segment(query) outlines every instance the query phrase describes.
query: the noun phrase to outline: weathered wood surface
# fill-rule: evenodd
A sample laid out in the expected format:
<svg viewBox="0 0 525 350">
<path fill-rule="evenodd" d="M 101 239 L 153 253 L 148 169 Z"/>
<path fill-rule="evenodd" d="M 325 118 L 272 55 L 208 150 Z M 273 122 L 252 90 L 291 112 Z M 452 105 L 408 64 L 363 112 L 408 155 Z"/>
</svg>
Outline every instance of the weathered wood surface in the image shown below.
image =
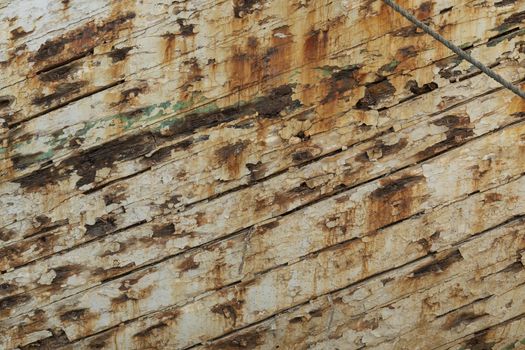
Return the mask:
<svg viewBox="0 0 525 350">
<path fill-rule="evenodd" d="M 525 103 L 405 21 L 380 1 L 276 0 L 236 1 L 32 0 L 0 2 L 0 210 L 0 348 L 4 349 L 364 349 L 518 349 L 525 344 Z M 407 0 L 398 2 L 507 79 L 525 88 L 525 1 L 515 0 Z"/>
</svg>

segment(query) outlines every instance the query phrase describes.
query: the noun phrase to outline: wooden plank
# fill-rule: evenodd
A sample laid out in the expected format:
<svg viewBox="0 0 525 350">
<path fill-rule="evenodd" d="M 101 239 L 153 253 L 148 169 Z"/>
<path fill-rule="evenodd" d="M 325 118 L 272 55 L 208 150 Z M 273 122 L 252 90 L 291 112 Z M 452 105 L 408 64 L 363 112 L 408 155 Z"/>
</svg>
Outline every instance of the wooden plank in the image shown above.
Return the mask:
<svg viewBox="0 0 525 350">
<path fill-rule="evenodd" d="M 158 1 L 65 0 L 60 2 L 0 0 L 0 161 L 0 345 L 1 349 L 276 349 L 411 349 L 508 348 L 520 346 L 525 282 L 525 102 L 416 29 L 379 0 L 341 1 L 312 0 Z M 400 4 L 509 80 L 525 89 L 524 1 L 400 0 Z"/>
<path fill-rule="evenodd" d="M 472 193 L 476 189 L 483 190 L 519 175 L 525 171 L 515 164 L 515 160 L 520 159 L 523 149 L 520 144 L 516 145 L 514 136 L 523 134 L 524 123 L 520 123 L 471 142 L 465 147 L 455 149 L 429 161 L 404 170 L 389 177 L 378 180 L 320 202 L 283 218 L 286 222 L 265 225 L 277 235 L 276 239 L 265 238 L 258 242 L 267 242 L 272 248 L 270 252 L 277 265 L 297 254 L 297 258 L 328 246 L 338 243 L 336 236 L 343 242 L 349 240 L 350 245 L 362 230 L 373 230 Z M 179 269 L 183 270 L 189 266 L 200 265 L 186 255 L 181 262 L 178 258 L 166 262 L 150 271 L 139 271 L 103 286 L 99 295 L 97 288 L 88 291 L 88 296 L 73 298 L 70 305 L 67 300 L 50 305 L 53 311 L 46 315 L 45 322 L 54 322 L 53 317 L 62 320 L 58 314 L 68 314 L 63 305 L 67 305 L 74 310 L 86 310 L 81 324 L 74 322 L 65 330 L 69 339 L 76 339 L 109 326 L 113 322 L 121 322 L 126 319 L 119 318 L 119 312 L 113 310 L 111 319 L 98 316 L 106 314 L 100 309 L 93 310 L 82 302 L 91 304 L 90 300 L 98 300 L 94 308 L 113 305 L 110 301 L 120 295 L 118 291 L 129 279 L 134 280 L 144 277 L 146 291 L 140 292 L 141 297 L 122 300 L 122 305 L 130 305 L 141 314 L 184 301 L 178 298 L 186 294 L 178 292 L 179 288 L 198 288 L 196 277 L 192 273 L 192 283 L 171 277 Z M 244 239 L 237 239 L 237 245 L 227 241 L 216 250 L 225 254 L 224 260 L 233 259 L 231 269 L 216 263 L 222 259 L 211 259 L 207 269 L 195 275 L 204 277 L 203 285 L 209 281 L 208 277 L 219 266 L 219 274 L 239 273 L 239 265 L 242 261 L 242 270 L 249 259 L 238 253 L 247 247 Z M 55 283 L 63 290 L 68 283 L 74 288 L 88 282 L 83 275 L 83 265 L 73 266 L 63 264 L 58 255 L 58 270 L 64 272 Z M 15 270 L 11 279 L 3 281 L 16 286 L 16 276 L 44 276 L 42 267 L 52 275 L 41 283 L 51 283 L 50 294 L 54 293 L 52 283 L 56 277 L 55 264 L 47 268 L 40 262 L 32 266 L 37 272 L 33 274 Z M 286 281 L 275 272 L 257 279 L 267 288 L 279 290 L 279 281 Z M 261 247 L 261 251 L 253 253 L 255 272 L 272 267 L 269 258 L 257 260 L 269 248 Z M 324 288 L 338 289 L 331 283 L 346 283 L 342 277 L 317 283 Z M 342 218 L 344 227 L 353 222 L 356 228 L 339 231 L 337 222 L 340 213 L 348 213 Z M 31 295 L 15 294 L 16 304 L 31 303 Z M 293 232 L 304 232 L 309 226 L 312 237 L 294 235 Z M 23 324 L 24 317 L 7 320 L 8 324 L 12 322 L 17 325 Z M 122 306 L 122 317 L 131 317 L 129 307 Z M 23 287 L 31 289 L 30 280 L 23 280 Z M 472 174 L 456 172 L 458 168 L 471 170 Z M 88 247 L 85 254 L 92 258 L 93 248 Z M 113 259 L 111 251 L 101 252 L 102 257 L 108 256 Z M 358 240 L 357 251 L 362 251 L 364 243 Z M 348 273 L 347 264 L 341 264 L 342 273 Z M 453 161 L 455 166 L 447 169 L 443 165 Z M 231 279 L 226 278 L 223 285 L 235 282 L 235 278 Z M 394 202 L 393 206 L 383 206 L 385 202 Z M 120 249 L 127 248 L 114 245 L 117 254 Z M 300 240 L 288 242 L 282 240 L 288 238 Z M 72 256 L 82 256 L 81 252 L 74 252 Z M 227 248 L 232 244 L 233 252 L 229 253 Z M 95 270 L 87 267 L 84 274 Z M 183 281 L 183 287 L 179 286 L 175 281 Z M 47 323 L 36 326 L 48 328 Z M 145 240 L 151 240 L 154 236 L 148 235 Z M 140 256 L 143 250 L 134 250 Z M 102 249 L 108 249 L 110 245 L 105 244 Z M 301 254 L 300 246 L 307 250 Z M 66 255 L 64 261 L 73 260 Z M 406 256 L 405 249 L 400 247 L 402 253 Z M 214 208 L 225 209 L 215 204 Z M 164 232 L 169 236 L 175 232 Z M 104 291 L 105 287 L 114 292 Z M 392 263 L 382 259 L 382 263 Z M 282 303 L 288 300 L 283 296 Z M 246 271 L 250 272 L 250 263 Z M 134 234 L 134 239 L 141 237 Z M 420 250 L 425 246 L 418 245 Z M 404 238 L 400 236 L 402 245 Z"/>
</svg>

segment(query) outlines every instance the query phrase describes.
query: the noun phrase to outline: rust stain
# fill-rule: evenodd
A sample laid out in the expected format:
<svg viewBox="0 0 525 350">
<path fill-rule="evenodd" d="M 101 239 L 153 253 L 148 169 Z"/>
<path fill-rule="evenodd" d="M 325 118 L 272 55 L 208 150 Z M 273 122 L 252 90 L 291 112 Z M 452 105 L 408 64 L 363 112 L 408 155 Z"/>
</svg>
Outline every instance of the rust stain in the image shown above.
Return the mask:
<svg viewBox="0 0 525 350">
<path fill-rule="evenodd" d="M 164 63 L 167 63 L 172 61 L 173 55 L 175 48 L 175 43 L 176 35 L 172 33 L 167 33 L 162 36 L 165 42 L 164 47 L 164 60 L 163 58 Z"/>
</svg>

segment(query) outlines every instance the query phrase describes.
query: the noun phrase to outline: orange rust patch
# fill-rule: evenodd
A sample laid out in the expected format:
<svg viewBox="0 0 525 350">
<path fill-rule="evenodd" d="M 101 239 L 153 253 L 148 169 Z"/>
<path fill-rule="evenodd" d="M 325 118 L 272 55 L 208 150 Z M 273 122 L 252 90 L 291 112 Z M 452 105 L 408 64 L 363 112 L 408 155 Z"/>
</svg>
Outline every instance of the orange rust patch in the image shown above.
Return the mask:
<svg viewBox="0 0 525 350">
<path fill-rule="evenodd" d="M 194 269 L 198 268 L 200 264 L 194 260 L 195 257 L 193 256 L 189 256 L 191 257 L 186 258 L 183 262 L 178 265 L 178 268 L 183 272 Z"/>
<path fill-rule="evenodd" d="M 368 214 L 368 227 L 371 231 L 379 228 L 406 217 L 412 214 L 412 207 L 417 205 L 418 191 L 421 191 L 421 187 L 426 185 L 426 178 L 423 176 L 407 176 L 407 177 L 383 183 L 381 187 L 372 192 L 369 199 Z"/>
<path fill-rule="evenodd" d="M 176 37 L 175 34 L 171 33 L 167 33 L 162 36 L 164 40 L 164 54 L 163 63 L 167 63 L 172 61 L 173 55 L 175 48 L 175 41 Z"/>
<path fill-rule="evenodd" d="M 212 307 L 211 312 L 218 314 L 231 321 L 233 325 L 235 325 L 240 312 L 245 301 L 238 300 L 234 300 L 223 304 L 219 304 Z"/>
<path fill-rule="evenodd" d="M 217 150 L 216 153 L 218 160 L 220 164 L 225 164 L 227 168 L 228 172 L 230 176 L 235 178 L 239 176 L 241 168 L 244 166 L 244 159 L 243 152 L 249 145 L 248 141 L 239 141 L 237 143 L 225 146 Z"/>
</svg>

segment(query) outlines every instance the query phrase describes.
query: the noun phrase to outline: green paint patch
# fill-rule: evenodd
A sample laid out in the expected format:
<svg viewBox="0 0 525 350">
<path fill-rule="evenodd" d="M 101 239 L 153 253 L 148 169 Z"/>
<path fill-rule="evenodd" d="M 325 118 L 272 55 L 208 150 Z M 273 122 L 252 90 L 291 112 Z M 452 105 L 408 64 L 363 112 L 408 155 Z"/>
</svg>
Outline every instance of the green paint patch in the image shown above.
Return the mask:
<svg viewBox="0 0 525 350">
<path fill-rule="evenodd" d="M 511 350 L 515 348 L 515 344 L 513 343 L 514 344 L 510 344 L 504 347 L 502 350 Z"/>
<path fill-rule="evenodd" d="M 400 62 L 394 59 L 389 63 L 385 65 L 380 68 L 380 71 L 393 72 L 397 67 L 400 63 Z"/>
<path fill-rule="evenodd" d="M 188 107 L 191 105 L 191 101 L 179 101 L 172 106 L 172 110 L 173 112 L 177 112 Z"/>
<path fill-rule="evenodd" d="M 326 66 L 319 67 L 315 67 L 314 69 L 320 72 L 322 77 L 328 77 L 332 75 L 334 71 L 340 70 L 340 68 L 336 66 L 330 66 L 324 65 Z"/>
<path fill-rule="evenodd" d="M 521 339 L 520 343 L 523 344 L 525 344 L 525 338 Z"/>
<path fill-rule="evenodd" d="M 339 72 L 350 71 L 355 70 L 360 68 L 360 66 L 358 65 L 346 65 L 341 67 L 337 66 L 330 66 L 316 67 L 315 69 L 321 72 L 322 77 L 326 78 L 330 77 Z"/>
</svg>

